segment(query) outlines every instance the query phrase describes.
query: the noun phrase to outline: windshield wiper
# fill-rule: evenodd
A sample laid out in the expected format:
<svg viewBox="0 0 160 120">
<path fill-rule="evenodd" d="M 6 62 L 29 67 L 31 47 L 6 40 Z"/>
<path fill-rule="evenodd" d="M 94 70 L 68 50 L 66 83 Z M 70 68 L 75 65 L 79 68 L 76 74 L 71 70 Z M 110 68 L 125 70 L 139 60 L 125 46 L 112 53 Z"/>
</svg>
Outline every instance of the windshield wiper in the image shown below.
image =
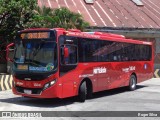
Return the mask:
<svg viewBox="0 0 160 120">
<path fill-rule="evenodd" d="M 38 63 L 37 63 L 33 61 L 26 61 L 24 62 L 32 65 L 36 65 L 38 67 L 44 67 Z"/>
</svg>

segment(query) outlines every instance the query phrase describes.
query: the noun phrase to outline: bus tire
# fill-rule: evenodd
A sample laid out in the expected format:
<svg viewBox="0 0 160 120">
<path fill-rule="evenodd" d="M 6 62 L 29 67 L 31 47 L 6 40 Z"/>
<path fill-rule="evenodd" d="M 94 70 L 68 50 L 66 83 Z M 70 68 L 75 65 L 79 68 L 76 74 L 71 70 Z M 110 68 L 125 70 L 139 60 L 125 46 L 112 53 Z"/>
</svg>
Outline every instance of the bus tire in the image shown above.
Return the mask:
<svg viewBox="0 0 160 120">
<path fill-rule="evenodd" d="M 130 91 L 134 91 L 136 88 L 137 79 L 135 75 L 131 75 L 130 77 L 129 84 L 129 89 Z"/>
<path fill-rule="evenodd" d="M 80 102 L 85 102 L 86 98 L 87 90 L 86 81 L 82 82 L 82 84 L 80 86 L 79 91 L 78 98 Z"/>
<path fill-rule="evenodd" d="M 91 87 L 90 90 L 87 86 L 87 99 L 90 99 L 94 96 L 93 95 Z"/>
<path fill-rule="evenodd" d="M 84 81 L 86 81 L 87 93 L 86 97 L 87 99 L 91 99 L 93 97 L 93 93 L 92 90 L 93 92 L 92 82 L 88 79 L 86 80 Z"/>
</svg>

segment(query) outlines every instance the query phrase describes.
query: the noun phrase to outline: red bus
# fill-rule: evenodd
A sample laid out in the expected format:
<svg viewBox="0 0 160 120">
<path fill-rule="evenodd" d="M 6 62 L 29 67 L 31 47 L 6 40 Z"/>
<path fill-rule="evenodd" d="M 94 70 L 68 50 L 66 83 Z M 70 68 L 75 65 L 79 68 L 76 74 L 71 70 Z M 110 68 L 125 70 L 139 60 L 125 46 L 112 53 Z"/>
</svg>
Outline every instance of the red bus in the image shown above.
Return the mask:
<svg viewBox="0 0 160 120">
<path fill-rule="evenodd" d="M 11 61 L 13 61 L 13 86 L 12 90 L 14 94 L 31 97 L 42 98 L 64 98 L 74 96 L 78 96 L 79 100 L 83 102 L 87 97 L 91 97 L 92 93 L 105 90 L 126 86 L 131 90 L 136 90 L 136 84 L 145 80 L 152 78 L 153 74 L 153 46 L 151 42 L 147 42 L 129 39 L 126 39 L 124 36 L 120 35 L 105 33 L 98 32 L 86 33 L 79 30 L 66 30 L 62 28 L 57 28 L 51 29 L 45 28 L 37 29 L 29 29 L 18 32 L 17 36 L 14 43 L 15 47 L 15 51 L 13 60 L 9 59 Z M 7 45 L 7 52 L 9 48 L 14 44 Z"/>
</svg>

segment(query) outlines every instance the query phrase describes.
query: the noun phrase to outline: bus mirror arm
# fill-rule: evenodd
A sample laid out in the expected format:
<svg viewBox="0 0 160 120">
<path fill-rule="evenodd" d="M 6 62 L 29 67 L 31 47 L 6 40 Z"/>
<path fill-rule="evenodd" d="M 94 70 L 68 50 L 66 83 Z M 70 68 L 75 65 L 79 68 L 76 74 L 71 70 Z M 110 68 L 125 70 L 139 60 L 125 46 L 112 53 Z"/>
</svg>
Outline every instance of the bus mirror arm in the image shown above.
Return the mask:
<svg viewBox="0 0 160 120">
<path fill-rule="evenodd" d="M 9 58 L 10 47 L 14 46 L 14 43 L 9 43 L 11 44 L 7 45 L 6 50 L 6 60 L 12 62 L 13 62 L 13 59 Z"/>
</svg>

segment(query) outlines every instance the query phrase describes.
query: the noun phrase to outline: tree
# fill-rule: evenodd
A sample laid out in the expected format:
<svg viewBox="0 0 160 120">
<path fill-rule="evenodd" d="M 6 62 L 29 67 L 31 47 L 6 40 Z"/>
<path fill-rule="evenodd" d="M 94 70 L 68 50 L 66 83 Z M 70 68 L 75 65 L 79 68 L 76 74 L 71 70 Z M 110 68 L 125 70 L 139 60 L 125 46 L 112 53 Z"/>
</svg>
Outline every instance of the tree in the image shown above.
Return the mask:
<svg viewBox="0 0 160 120">
<path fill-rule="evenodd" d="M 63 27 L 67 29 L 75 28 L 76 30 L 76 28 L 82 30 L 84 30 L 86 26 L 87 28 L 89 25 L 89 23 L 84 21 L 82 15 L 78 13 L 71 12 L 69 9 L 65 8 L 61 8 L 59 9 L 55 9 L 54 12 L 55 18 L 54 16 L 55 26 L 58 27 Z"/>
<path fill-rule="evenodd" d="M 13 39 L 17 31 L 27 28 L 36 27 L 36 28 L 45 27 L 51 28 L 56 27 L 60 27 L 68 29 L 71 28 L 76 28 L 82 30 L 84 30 L 84 28 L 89 26 L 89 24 L 83 20 L 83 18 L 80 14 L 72 12 L 66 8 L 54 9 L 49 8 L 44 6 L 44 7 L 41 8 L 37 6 L 37 0 L 0 0 L 0 6 L 1 4 L 0 11 L 0 35 L 6 36 L 4 37 L 6 43 L 9 42 L 13 41 Z"/>
<path fill-rule="evenodd" d="M 0 64 L 7 64 L 5 58 L 6 54 L 5 52 L 6 46 L 9 42 L 13 42 L 14 37 L 17 32 L 18 31 L 27 27 L 26 25 L 33 16 L 34 15 L 34 11 L 33 11 L 37 5 L 37 0 L 0 0 Z M 0 70 L 0 72 L 5 72 L 6 66 L 7 65 L 3 66 L 1 65 Z"/>
<path fill-rule="evenodd" d="M 12 41 L 14 36 L 15 36 L 15 33 L 19 30 L 26 28 L 26 25 L 33 16 L 34 15 L 34 11 L 33 11 L 37 5 L 37 0 L 0 0 L 0 6 L 1 4 L 0 11 L 0 34 L 4 36 L 7 41 Z"/>
<path fill-rule="evenodd" d="M 53 15 L 54 17 L 53 11 L 54 13 L 53 9 L 52 9 L 48 7 L 43 6 L 41 9 L 38 5 L 34 11 L 34 15 L 30 20 L 30 21 L 26 26 L 26 27 L 39 28 L 45 27 L 49 28 L 53 26 L 52 22 L 53 24 Z"/>
<path fill-rule="evenodd" d="M 35 15 L 29 24 L 29 27 L 49 27 L 47 28 L 61 27 L 67 29 L 71 29 L 71 28 L 83 30 L 84 30 L 86 26 L 87 28 L 89 25 L 89 23 L 85 22 L 83 19 L 82 15 L 81 15 L 78 13 L 71 12 L 71 11 L 66 8 L 62 8 L 54 9 L 48 8 L 44 6 L 44 7 L 41 8 L 37 7 L 37 9 L 35 11 Z"/>
</svg>

